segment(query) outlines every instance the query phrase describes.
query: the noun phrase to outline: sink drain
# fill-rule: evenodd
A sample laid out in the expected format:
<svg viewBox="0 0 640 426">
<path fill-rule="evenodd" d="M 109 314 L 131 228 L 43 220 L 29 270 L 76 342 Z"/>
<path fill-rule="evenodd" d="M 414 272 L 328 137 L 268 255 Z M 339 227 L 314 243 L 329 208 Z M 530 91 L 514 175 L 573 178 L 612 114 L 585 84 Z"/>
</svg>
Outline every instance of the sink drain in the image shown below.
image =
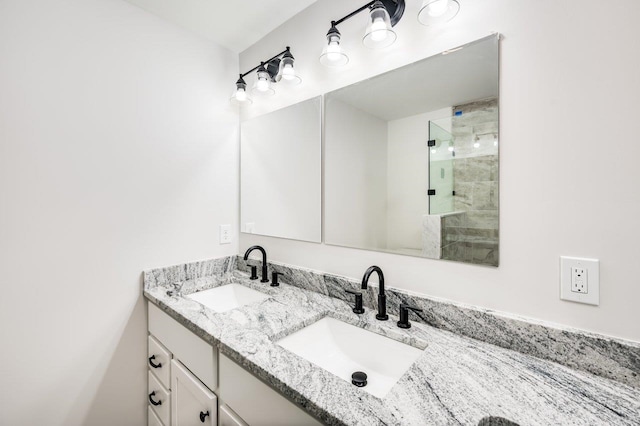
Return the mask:
<svg viewBox="0 0 640 426">
<path fill-rule="evenodd" d="M 352 377 L 352 384 L 358 387 L 363 387 L 367 385 L 367 374 L 363 372 L 359 371 L 357 371 L 352 374 L 351 379 Z"/>
</svg>

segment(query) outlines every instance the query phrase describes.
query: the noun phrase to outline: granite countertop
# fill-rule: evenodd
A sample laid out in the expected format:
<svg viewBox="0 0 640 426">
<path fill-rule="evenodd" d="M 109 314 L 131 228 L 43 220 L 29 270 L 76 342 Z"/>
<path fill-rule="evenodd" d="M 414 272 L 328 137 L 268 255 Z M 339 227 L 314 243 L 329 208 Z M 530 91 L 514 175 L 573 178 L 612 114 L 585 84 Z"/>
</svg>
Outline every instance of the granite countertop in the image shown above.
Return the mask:
<svg viewBox="0 0 640 426">
<path fill-rule="evenodd" d="M 403 330 L 395 326 L 397 318 L 391 315 L 389 321 L 376 321 L 375 310 L 369 309 L 362 315 L 354 314 L 348 302 L 282 283 L 278 288 L 248 279 L 248 274 L 235 270 L 223 274 L 153 286 L 145 286 L 144 295 L 168 314 L 324 423 L 339 425 L 446 425 L 453 424 L 476 425 L 484 418 L 491 416 L 502 417 L 522 425 L 640 425 L 640 389 L 609 379 L 582 372 L 551 362 L 414 322 L 411 329 Z M 382 400 L 277 345 L 276 341 L 326 316 L 333 317 L 423 349 L 422 355 Z M 238 283 L 269 295 L 269 299 L 222 313 L 217 313 L 183 296 L 229 283 Z"/>
</svg>

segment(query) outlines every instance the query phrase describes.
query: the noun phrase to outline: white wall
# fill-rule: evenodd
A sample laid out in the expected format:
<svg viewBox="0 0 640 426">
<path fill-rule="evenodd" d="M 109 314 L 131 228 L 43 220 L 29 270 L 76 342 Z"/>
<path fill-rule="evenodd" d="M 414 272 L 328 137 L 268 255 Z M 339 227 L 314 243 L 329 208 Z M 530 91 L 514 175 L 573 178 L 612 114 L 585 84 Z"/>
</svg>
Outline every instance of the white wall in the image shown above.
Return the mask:
<svg viewBox="0 0 640 426">
<path fill-rule="evenodd" d="M 640 49 L 629 48 L 629 41 L 640 38 L 640 1 L 626 0 L 611 2 L 567 0 L 491 0 L 463 1 L 460 14 L 444 28 L 425 28 L 415 22 L 419 1 L 408 1 L 404 19 L 397 25 L 398 42 L 386 51 L 367 51 L 360 43 L 365 17 L 360 15 L 339 27 L 352 60 L 345 70 L 327 70 L 317 63 L 329 23 L 362 5 L 360 0 L 320 0 L 240 55 L 240 67 L 246 70 L 290 44 L 305 82 L 300 88 L 287 94 L 283 91 L 272 100 L 254 106 L 258 109 L 274 108 L 326 92 L 499 31 L 505 36 L 501 43 L 500 120 L 501 191 L 500 208 L 500 267 L 494 268 L 268 238 L 241 235 L 240 250 L 256 242 L 265 246 L 271 259 L 359 278 L 369 265 L 380 264 L 390 285 L 444 298 L 640 341 L 640 325 L 637 314 L 640 287 L 636 272 L 637 239 L 640 234 L 640 194 L 638 190 L 640 147 L 634 135 L 640 134 L 640 122 L 637 118 L 640 93 Z M 559 300 L 559 255 L 593 257 L 601 260 L 601 302 L 599 308 Z M 619 156 L 602 156 L 606 146 L 616 146 Z M 616 123 L 602 132 L 593 130 L 597 123 Z"/>
<path fill-rule="evenodd" d="M 325 187 L 324 238 L 328 243 L 360 247 L 387 247 L 387 122 L 336 99 L 331 99 L 331 108 L 326 109 L 325 126 L 325 139 L 334 141 L 325 145 L 325 162 L 332 170 L 325 174 Z"/>
<path fill-rule="evenodd" d="M 389 249 L 403 249 L 410 248 L 422 252 L 422 227 L 423 215 L 428 214 L 430 197 L 426 196 L 429 188 L 429 148 L 426 142 L 429 137 L 429 121 L 451 116 L 451 108 L 444 108 L 439 110 L 389 121 L 388 126 L 387 207 L 388 205 L 387 228 Z"/>
<path fill-rule="evenodd" d="M 140 425 L 146 423 L 146 314 L 142 294 L 141 273 L 144 269 L 237 253 L 238 245 L 218 246 L 217 224 L 229 223 L 238 228 L 238 117 L 228 106 L 229 88 L 237 76 L 237 55 L 164 22 L 126 2 L 111 0 L 0 1 L 0 290 L 0 378 L 0 425 Z"/>
</svg>

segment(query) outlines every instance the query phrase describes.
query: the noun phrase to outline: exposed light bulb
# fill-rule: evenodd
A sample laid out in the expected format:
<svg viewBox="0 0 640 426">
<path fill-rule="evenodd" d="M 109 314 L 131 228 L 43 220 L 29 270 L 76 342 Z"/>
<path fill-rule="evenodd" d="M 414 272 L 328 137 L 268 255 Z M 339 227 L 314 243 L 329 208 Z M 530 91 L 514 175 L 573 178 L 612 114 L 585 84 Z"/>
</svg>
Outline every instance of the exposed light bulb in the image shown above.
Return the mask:
<svg viewBox="0 0 640 426">
<path fill-rule="evenodd" d="M 436 149 L 432 149 L 431 152 L 433 154 L 437 153 L 436 152 Z"/>
<path fill-rule="evenodd" d="M 245 90 L 246 89 L 239 88 L 241 89 L 238 89 L 235 95 L 236 100 L 240 102 L 243 102 L 247 100 L 247 94 Z"/>
<path fill-rule="evenodd" d="M 480 147 L 480 143 L 478 142 L 476 142 L 473 144 L 474 148 L 478 148 Z"/>
<path fill-rule="evenodd" d="M 287 64 L 283 67 L 282 72 L 282 78 L 286 80 L 293 80 L 295 77 L 295 71 L 292 65 L 293 64 Z"/>
<path fill-rule="evenodd" d="M 460 5 L 458 0 L 424 0 L 418 15 L 418 21 L 424 25 L 432 25 L 444 23 L 449 21 L 455 17 L 459 11 Z"/>
<path fill-rule="evenodd" d="M 341 48 L 338 41 L 330 41 L 327 47 L 327 58 L 328 60 L 333 62 L 338 61 L 341 59 Z"/>
<path fill-rule="evenodd" d="M 256 85 L 256 88 L 258 91 L 265 92 L 269 90 L 269 83 L 266 79 L 262 78 L 258 78 Z"/>
<path fill-rule="evenodd" d="M 383 18 L 379 17 L 372 22 L 371 31 L 371 40 L 377 42 L 385 40 L 387 37 L 387 27 L 385 22 Z"/>
<path fill-rule="evenodd" d="M 439 17 L 446 13 L 448 9 L 449 5 L 449 0 L 437 0 L 427 5 L 427 13 L 432 17 Z"/>
<path fill-rule="evenodd" d="M 338 67 L 346 65 L 349 61 L 349 58 L 343 50 L 340 44 L 340 34 L 336 27 L 333 24 L 327 35 L 327 42 L 320 57 L 320 63 L 325 66 L 330 67 Z"/>
<path fill-rule="evenodd" d="M 453 152 L 454 151 L 454 147 L 450 146 L 449 145 L 448 150 L 449 152 Z"/>
<path fill-rule="evenodd" d="M 369 48 L 383 48 L 389 46 L 395 42 L 397 35 L 393 30 L 390 21 L 389 14 L 383 3 L 379 0 L 377 0 L 371 5 L 370 16 L 363 40 L 363 44 Z"/>
</svg>

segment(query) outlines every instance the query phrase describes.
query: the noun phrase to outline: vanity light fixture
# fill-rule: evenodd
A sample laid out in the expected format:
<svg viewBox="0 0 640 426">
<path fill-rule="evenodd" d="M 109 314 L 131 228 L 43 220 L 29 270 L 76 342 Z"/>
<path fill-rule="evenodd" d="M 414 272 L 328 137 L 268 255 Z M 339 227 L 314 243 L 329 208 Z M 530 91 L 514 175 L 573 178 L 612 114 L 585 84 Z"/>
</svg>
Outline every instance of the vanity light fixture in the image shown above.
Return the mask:
<svg viewBox="0 0 640 426">
<path fill-rule="evenodd" d="M 460 3 L 456 0 L 424 0 L 418 15 L 418 21 L 422 24 L 426 26 L 434 25 L 447 22 L 454 18 L 460 10 Z"/>
<path fill-rule="evenodd" d="M 363 40 L 363 44 L 367 47 L 372 48 L 382 48 L 387 47 L 394 43 L 397 37 L 395 32 L 392 27 L 396 25 L 404 13 L 405 5 L 405 0 L 373 0 L 340 19 L 335 21 L 331 21 L 331 26 L 327 34 L 327 42 L 320 57 L 321 64 L 330 67 L 339 67 L 347 64 L 349 60 L 348 56 L 343 50 L 340 44 L 341 35 L 336 26 L 365 10 L 369 9 L 369 17 L 368 22 Z"/>
<path fill-rule="evenodd" d="M 237 105 L 242 105 L 251 104 L 252 101 L 247 92 L 247 84 L 243 78 L 256 70 L 256 79 L 251 91 L 252 94 L 258 96 L 272 96 L 275 92 L 272 83 L 282 82 L 291 86 L 299 84 L 302 80 L 295 70 L 294 65 L 295 60 L 290 51 L 290 47 L 288 45 L 285 50 L 276 55 L 246 72 L 239 75 L 239 79 L 236 82 L 236 90 L 231 99 L 231 103 Z"/>
</svg>

